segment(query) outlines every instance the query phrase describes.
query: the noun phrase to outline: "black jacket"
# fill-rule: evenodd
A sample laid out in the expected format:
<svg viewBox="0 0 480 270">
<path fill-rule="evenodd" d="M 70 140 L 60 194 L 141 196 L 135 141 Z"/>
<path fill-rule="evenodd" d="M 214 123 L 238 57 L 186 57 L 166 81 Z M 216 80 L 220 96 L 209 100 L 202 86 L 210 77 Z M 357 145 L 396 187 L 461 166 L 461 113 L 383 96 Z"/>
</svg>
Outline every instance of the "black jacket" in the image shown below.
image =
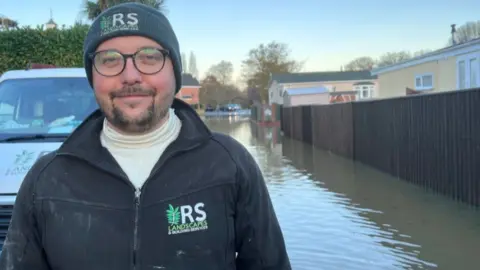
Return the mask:
<svg viewBox="0 0 480 270">
<path fill-rule="evenodd" d="M 175 99 L 174 107 L 183 124 L 179 138 L 169 146 L 156 165 L 141 191 L 136 191 L 108 151 L 102 147 L 99 138 L 104 116 L 98 110 L 85 120 L 62 145 L 58 150 L 39 159 L 26 176 L 19 191 L 11 223 L 0 260 L 0 269 L 27 270 L 153 270 L 157 269 L 178 270 L 287 270 L 291 269 L 282 234 L 263 178 L 255 161 L 243 146 L 228 136 L 211 133 L 190 106 Z"/>
</svg>

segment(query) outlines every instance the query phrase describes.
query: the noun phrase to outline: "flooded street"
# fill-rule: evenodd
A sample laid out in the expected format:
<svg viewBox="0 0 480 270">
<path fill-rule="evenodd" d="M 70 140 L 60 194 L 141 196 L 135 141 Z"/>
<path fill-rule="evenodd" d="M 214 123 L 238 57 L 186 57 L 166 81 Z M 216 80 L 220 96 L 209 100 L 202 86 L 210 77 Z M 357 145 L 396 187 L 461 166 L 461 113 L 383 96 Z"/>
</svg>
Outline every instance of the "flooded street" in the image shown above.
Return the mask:
<svg viewBox="0 0 480 270">
<path fill-rule="evenodd" d="M 293 269 L 300 270 L 338 269 L 343 270 L 436 269 L 469 270 L 480 269 L 480 212 L 437 195 L 431 194 L 417 187 L 388 176 L 371 168 L 311 147 L 300 142 L 281 137 L 278 128 L 260 128 L 246 120 L 218 119 L 205 119 L 212 130 L 231 135 L 247 147 L 259 164 L 264 174 L 285 238 Z"/>
</svg>

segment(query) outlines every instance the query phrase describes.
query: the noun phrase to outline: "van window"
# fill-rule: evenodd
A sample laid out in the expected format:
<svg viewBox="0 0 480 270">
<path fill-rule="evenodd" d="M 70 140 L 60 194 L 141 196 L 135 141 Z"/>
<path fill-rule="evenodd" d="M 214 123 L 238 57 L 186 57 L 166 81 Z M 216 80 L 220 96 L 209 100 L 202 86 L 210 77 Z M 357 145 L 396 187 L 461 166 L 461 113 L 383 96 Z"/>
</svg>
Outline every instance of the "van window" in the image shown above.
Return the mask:
<svg viewBox="0 0 480 270">
<path fill-rule="evenodd" d="M 32 78 L 12 79 L 6 80 L 0 83 L 0 133 L 20 133 L 24 134 L 53 133 L 70 133 L 89 115 L 98 108 L 94 94 L 86 78 L 60 78 Z"/>
</svg>

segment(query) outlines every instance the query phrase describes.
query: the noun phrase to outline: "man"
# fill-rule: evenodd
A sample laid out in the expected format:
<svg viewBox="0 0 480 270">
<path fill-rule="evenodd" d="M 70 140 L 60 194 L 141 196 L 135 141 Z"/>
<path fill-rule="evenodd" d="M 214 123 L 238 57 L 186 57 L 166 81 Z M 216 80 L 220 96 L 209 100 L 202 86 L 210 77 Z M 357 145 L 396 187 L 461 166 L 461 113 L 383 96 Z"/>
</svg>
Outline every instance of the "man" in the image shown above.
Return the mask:
<svg viewBox="0 0 480 270">
<path fill-rule="evenodd" d="M 0 260 L 0 269 L 25 270 L 120 270 L 124 269 L 221 270 L 282 270 L 291 269 L 282 234 L 263 179 L 257 164 L 244 147 L 228 136 L 211 133 L 190 106 L 173 97 L 181 86 L 181 64 L 179 44 L 168 20 L 157 10 L 140 4 L 128 3 L 118 5 L 103 12 L 93 23 L 84 43 L 85 69 L 101 109 L 89 116 L 72 134 L 58 150 L 39 159 L 26 176 L 19 191 L 11 224 Z"/>
</svg>

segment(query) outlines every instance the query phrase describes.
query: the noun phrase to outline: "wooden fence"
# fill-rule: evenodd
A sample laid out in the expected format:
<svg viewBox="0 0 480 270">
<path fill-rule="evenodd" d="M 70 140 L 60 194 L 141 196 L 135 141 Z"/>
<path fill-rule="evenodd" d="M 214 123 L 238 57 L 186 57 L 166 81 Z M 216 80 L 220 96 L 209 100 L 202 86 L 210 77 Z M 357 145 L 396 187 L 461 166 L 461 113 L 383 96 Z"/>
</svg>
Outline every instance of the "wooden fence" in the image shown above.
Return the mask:
<svg viewBox="0 0 480 270">
<path fill-rule="evenodd" d="M 283 108 L 281 125 L 285 136 L 311 144 L 321 149 L 328 150 L 371 166 L 407 181 L 448 196 L 454 199 L 476 206 L 480 206 L 480 89 L 473 89 L 403 97 L 381 100 L 323 105 Z"/>
</svg>

